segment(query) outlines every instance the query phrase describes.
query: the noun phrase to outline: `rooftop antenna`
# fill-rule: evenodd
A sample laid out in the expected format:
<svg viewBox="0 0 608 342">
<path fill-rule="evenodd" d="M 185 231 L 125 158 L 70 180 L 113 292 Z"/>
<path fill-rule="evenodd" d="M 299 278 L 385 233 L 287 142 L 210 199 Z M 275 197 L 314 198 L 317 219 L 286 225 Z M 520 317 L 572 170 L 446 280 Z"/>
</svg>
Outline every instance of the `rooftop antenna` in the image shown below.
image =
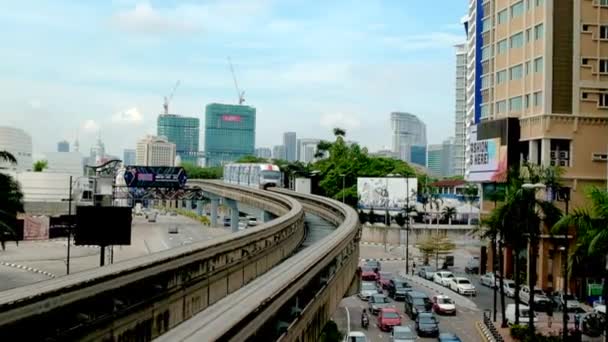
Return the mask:
<svg viewBox="0 0 608 342">
<path fill-rule="evenodd" d="M 164 113 L 165 115 L 169 114 L 169 104 L 173 97 L 175 92 L 178 87 L 180 83 L 180 81 L 179 79 L 176 83 L 169 96 L 165 96 L 164 99 L 164 105 L 163 103 Z"/>
<path fill-rule="evenodd" d="M 237 93 L 238 101 L 239 105 L 241 105 L 245 102 L 244 95 L 245 92 L 240 90 L 238 86 L 237 79 L 234 70 L 232 62 L 230 57 L 228 57 L 228 60 L 232 75 L 235 87 Z"/>
</svg>

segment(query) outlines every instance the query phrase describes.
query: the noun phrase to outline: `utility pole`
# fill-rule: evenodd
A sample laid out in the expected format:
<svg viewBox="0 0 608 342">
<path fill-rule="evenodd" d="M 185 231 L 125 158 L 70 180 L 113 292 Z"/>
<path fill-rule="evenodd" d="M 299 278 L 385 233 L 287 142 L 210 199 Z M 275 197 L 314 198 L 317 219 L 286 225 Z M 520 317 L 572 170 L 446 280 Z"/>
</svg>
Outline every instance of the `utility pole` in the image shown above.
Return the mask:
<svg viewBox="0 0 608 342">
<path fill-rule="evenodd" d="M 72 177 L 71 175 L 69 179 L 69 183 L 68 206 L 69 204 L 68 211 L 68 229 L 67 248 L 66 269 L 66 274 L 69 275 L 70 273 L 70 251 L 71 245 L 72 223 L 71 218 L 72 196 Z"/>
</svg>

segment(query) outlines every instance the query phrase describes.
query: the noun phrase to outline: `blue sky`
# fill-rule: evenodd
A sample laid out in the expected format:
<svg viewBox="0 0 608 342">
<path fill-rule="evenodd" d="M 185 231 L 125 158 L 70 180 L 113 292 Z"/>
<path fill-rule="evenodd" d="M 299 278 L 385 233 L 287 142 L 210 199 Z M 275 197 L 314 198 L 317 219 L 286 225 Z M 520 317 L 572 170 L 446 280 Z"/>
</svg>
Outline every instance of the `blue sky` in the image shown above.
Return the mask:
<svg viewBox="0 0 608 342">
<path fill-rule="evenodd" d="M 280 144 L 283 131 L 296 131 L 299 138 L 329 138 L 333 126 L 346 127 L 348 136 L 373 150 L 390 145 L 388 114 L 392 111 L 406 111 L 416 114 L 427 123 L 429 143 L 437 143 L 454 133 L 454 44 L 465 39 L 460 19 L 466 10 L 466 0 L 326 1 L 296 0 L 148 1 L 115 0 L 111 1 L 24 0 L 16 2 L 3 2 L 0 20 L 0 124 L 21 127 L 32 134 L 36 153 L 54 150 L 57 140 L 80 138 L 81 150 L 87 150 L 100 131 L 110 153 L 122 155 L 122 148 L 133 148 L 137 139 L 147 133 L 155 133 L 156 116 L 162 111 L 163 96 L 169 94 L 177 79 L 181 81 L 170 106 L 172 112 L 204 119 L 204 106 L 211 102 L 235 103 L 237 98 L 227 61 L 230 55 L 235 66 L 240 87 L 245 90 L 246 103 L 257 108 L 257 147 Z"/>
</svg>

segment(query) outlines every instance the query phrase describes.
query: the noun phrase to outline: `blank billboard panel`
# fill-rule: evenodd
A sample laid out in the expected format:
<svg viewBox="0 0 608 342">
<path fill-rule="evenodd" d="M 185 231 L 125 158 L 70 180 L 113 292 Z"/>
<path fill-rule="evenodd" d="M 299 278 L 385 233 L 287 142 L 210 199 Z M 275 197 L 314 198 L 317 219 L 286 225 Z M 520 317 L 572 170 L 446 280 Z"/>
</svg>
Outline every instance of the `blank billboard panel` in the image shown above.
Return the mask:
<svg viewBox="0 0 608 342">
<path fill-rule="evenodd" d="M 75 241 L 75 245 L 97 245 L 101 246 L 118 245 L 130 245 L 131 239 L 132 209 L 129 207 L 124 207 L 78 206 L 76 218 Z"/>
</svg>

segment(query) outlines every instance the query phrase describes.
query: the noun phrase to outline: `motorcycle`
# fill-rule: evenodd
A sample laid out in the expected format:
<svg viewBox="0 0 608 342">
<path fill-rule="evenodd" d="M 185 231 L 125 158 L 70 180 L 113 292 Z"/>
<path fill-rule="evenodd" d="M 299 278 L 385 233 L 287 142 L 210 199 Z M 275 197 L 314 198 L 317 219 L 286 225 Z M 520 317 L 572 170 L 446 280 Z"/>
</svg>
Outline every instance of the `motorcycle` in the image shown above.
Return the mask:
<svg viewBox="0 0 608 342">
<path fill-rule="evenodd" d="M 363 315 L 361 319 L 361 324 L 364 329 L 367 329 L 369 324 L 369 319 L 367 315 Z"/>
</svg>

